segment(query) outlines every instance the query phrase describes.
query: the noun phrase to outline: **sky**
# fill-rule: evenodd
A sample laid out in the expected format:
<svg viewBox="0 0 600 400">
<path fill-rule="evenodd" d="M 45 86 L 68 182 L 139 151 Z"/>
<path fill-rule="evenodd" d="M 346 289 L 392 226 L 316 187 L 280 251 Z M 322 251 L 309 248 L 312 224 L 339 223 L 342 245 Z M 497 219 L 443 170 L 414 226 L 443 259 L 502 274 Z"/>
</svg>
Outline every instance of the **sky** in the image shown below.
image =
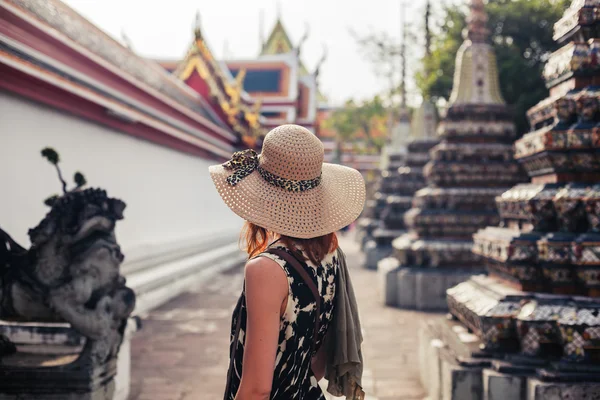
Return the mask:
<svg viewBox="0 0 600 400">
<path fill-rule="evenodd" d="M 373 67 L 359 51 L 356 41 L 350 34 L 350 29 L 362 35 L 384 32 L 399 41 L 401 34 L 401 0 L 211 0 L 62 0 L 78 12 L 115 38 L 121 40 L 123 31 L 136 52 L 142 56 L 165 59 L 179 59 L 184 56 L 193 38 L 193 30 L 196 12 L 200 13 L 202 32 L 213 52 L 219 57 L 243 59 L 256 58 L 260 48 L 261 26 L 260 21 L 262 12 L 264 37 L 268 35 L 276 21 L 278 12 L 292 40 L 296 43 L 304 34 L 308 25 L 310 35 L 302 48 L 301 56 L 308 69 L 312 70 L 322 55 L 324 45 L 328 48 L 328 56 L 320 71 L 320 88 L 332 105 L 338 105 L 351 98 L 359 100 L 371 97 L 385 89 L 388 83 L 376 74 Z M 422 26 L 425 0 L 404 1 L 406 20 L 418 26 Z"/>
</svg>

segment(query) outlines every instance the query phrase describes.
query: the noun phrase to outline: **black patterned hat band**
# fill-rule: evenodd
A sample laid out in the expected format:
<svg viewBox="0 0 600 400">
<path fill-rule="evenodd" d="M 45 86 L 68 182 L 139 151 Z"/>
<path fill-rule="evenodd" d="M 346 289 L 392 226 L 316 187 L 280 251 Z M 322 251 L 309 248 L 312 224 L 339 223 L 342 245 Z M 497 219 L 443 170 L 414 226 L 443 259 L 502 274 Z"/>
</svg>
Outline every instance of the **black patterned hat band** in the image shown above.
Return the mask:
<svg viewBox="0 0 600 400">
<path fill-rule="evenodd" d="M 235 152 L 230 160 L 223 164 L 223 168 L 234 171 L 233 175 L 228 176 L 226 180 L 229 185 L 235 186 L 241 181 L 257 170 L 265 181 L 274 186 L 282 188 L 291 192 L 303 192 L 319 186 L 321 179 L 321 175 L 313 179 L 303 180 L 296 180 L 284 178 L 263 169 L 260 165 L 259 159 L 260 157 L 255 150 L 251 149 Z"/>
</svg>

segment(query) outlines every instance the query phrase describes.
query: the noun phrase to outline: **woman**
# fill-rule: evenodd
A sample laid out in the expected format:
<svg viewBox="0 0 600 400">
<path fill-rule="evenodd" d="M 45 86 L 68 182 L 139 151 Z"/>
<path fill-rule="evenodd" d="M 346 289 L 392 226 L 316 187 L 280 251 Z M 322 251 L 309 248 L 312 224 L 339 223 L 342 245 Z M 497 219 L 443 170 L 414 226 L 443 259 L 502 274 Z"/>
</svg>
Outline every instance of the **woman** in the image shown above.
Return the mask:
<svg viewBox="0 0 600 400">
<path fill-rule="evenodd" d="M 364 180 L 357 170 L 323 162 L 323 146 L 317 137 L 305 128 L 294 125 L 284 125 L 270 131 L 265 137 L 260 157 L 252 149 L 237 153 L 225 164 L 211 167 L 210 172 L 218 192 L 229 207 L 246 221 L 245 236 L 249 259 L 245 268 L 245 286 L 233 316 L 230 366 L 225 396 L 225 400 L 288 400 L 293 399 L 320 400 L 325 398 L 317 382 L 324 376 L 325 358 L 323 342 L 333 317 L 338 261 L 336 231 L 352 223 L 362 211 L 365 199 Z"/>
</svg>

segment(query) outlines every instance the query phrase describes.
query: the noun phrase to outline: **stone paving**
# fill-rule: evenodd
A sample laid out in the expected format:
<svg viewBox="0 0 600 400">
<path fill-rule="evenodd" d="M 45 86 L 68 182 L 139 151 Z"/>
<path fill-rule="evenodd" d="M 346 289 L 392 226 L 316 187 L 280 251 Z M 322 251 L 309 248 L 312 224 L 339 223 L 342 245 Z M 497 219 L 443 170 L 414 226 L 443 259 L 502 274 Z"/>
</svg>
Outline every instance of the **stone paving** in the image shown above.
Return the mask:
<svg viewBox="0 0 600 400">
<path fill-rule="evenodd" d="M 231 312 L 242 286 L 242 268 L 233 268 L 192 292 L 183 295 L 154 311 L 144 319 L 143 328 L 134 338 L 132 344 L 132 383 L 130 400 L 177 400 L 222 399 L 228 360 L 228 336 Z M 381 305 L 376 273 L 359 267 L 362 261 L 362 254 L 351 237 L 341 237 L 340 242 L 347 255 L 359 304 L 365 339 L 363 350 L 365 361 L 365 370 L 363 382 L 369 400 L 404 400 L 423 399 L 426 395 L 419 381 L 417 351 L 417 333 L 420 320 L 427 318 L 427 314 L 388 308 Z"/>
</svg>

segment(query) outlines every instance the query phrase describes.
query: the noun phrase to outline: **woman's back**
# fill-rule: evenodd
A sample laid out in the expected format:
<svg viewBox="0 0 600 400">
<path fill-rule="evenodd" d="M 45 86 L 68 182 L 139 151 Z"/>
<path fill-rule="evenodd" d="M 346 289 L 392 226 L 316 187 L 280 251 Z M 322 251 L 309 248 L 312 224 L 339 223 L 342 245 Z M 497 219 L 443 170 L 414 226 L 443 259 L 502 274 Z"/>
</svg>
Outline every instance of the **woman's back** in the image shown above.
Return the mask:
<svg viewBox="0 0 600 400">
<path fill-rule="evenodd" d="M 225 398 L 241 400 L 256 399 L 325 399 L 317 384 L 317 378 L 323 377 L 327 360 L 336 360 L 337 365 L 356 364 L 357 360 L 347 361 L 347 354 L 356 354 L 360 349 L 340 349 L 345 342 L 340 339 L 331 356 L 323 350 L 317 352 L 333 318 L 334 299 L 348 298 L 335 295 L 348 293 L 345 279 L 339 273 L 339 262 L 333 252 L 337 246 L 336 232 L 356 220 L 364 208 L 366 190 L 363 177 L 359 171 L 341 165 L 324 162 L 324 146 L 314 133 L 302 126 L 289 124 L 272 129 L 263 139 L 260 154 L 253 148 L 235 152 L 229 161 L 209 168 L 215 187 L 227 206 L 246 222 L 243 234 L 246 251 L 251 258 L 245 268 L 245 287 L 234 316 L 234 334 L 231 347 L 232 359 Z M 264 254 L 256 257 L 273 238 L 281 238 L 276 247 L 303 247 L 304 259 L 313 260 L 294 270 L 297 263 L 290 259 L 291 265 L 277 257 Z M 357 321 L 353 316 L 350 320 L 336 319 L 336 334 L 344 329 L 338 323 Z M 301 275 L 309 275 L 313 281 L 308 287 L 304 282 Z M 337 306 L 339 310 L 355 309 L 344 304 Z M 336 375 L 339 370 L 334 367 L 326 369 Z M 350 377 L 360 383 L 359 373 Z M 339 378 L 332 375 L 328 381 L 334 382 Z M 320 312 L 318 318 L 315 310 L 318 303 Z M 318 324 L 321 330 L 315 333 Z"/>
<path fill-rule="evenodd" d="M 282 249 L 292 255 L 291 251 L 282 243 L 278 242 L 259 255 L 275 261 L 285 273 L 289 287 L 286 306 L 281 316 L 279 328 L 279 337 L 270 399 L 300 399 L 311 400 L 324 399 L 324 395 L 319 387 L 311 369 L 312 353 L 316 312 L 316 303 L 313 293 L 300 274 L 282 258 L 268 252 L 269 249 Z M 314 349 L 318 351 L 333 318 L 336 289 L 336 279 L 338 266 L 337 253 L 333 251 L 326 255 L 319 265 L 310 261 L 303 251 L 304 261 L 300 260 L 303 267 L 316 285 L 321 296 L 320 317 L 320 326 Z M 230 351 L 234 356 L 231 380 L 226 398 L 233 400 L 240 384 L 245 344 L 245 337 L 247 317 L 245 305 L 245 291 L 238 302 L 232 323 L 232 341 Z M 237 343 L 233 343 L 239 315 L 240 317 Z"/>
</svg>

